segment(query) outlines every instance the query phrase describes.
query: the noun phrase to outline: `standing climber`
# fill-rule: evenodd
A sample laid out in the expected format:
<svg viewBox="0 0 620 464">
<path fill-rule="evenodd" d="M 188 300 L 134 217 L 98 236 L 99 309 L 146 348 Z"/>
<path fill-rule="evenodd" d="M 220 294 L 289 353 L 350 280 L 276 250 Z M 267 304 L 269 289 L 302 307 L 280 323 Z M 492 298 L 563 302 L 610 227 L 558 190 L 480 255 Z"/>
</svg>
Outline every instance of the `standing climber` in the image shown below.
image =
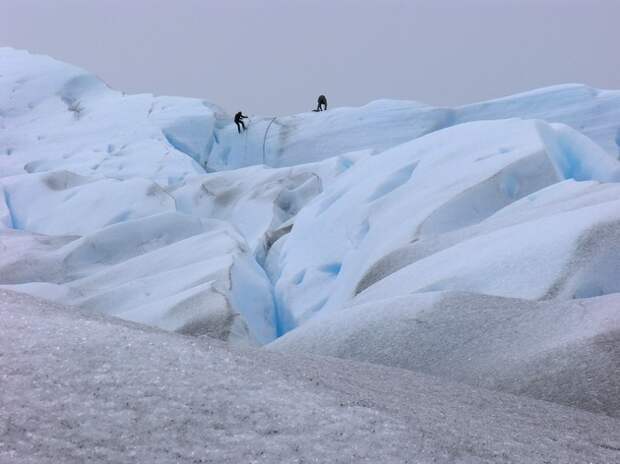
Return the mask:
<svg viewBox="0 0 620 464">
<path fill-rule="evenodd" d="M 324 95 L 320 95 L 318 98 L 318 105 L 316 111 L 322 111 L 327 110 L 327 100 L 325 96 Z"/>
<path fill-rule="evenodd" d="M 246 128 L 246 127 L 243 121 L 243 119 L 248 119 L 248 117 L 243 115 L 241 111 L 240 111 L 238 112 L 237 112 L 234 118 L 235 124 L 237 125 L 238 131 L 240 134 L 241 132 L 241 126 L 245 132 Z"/>
</svg>

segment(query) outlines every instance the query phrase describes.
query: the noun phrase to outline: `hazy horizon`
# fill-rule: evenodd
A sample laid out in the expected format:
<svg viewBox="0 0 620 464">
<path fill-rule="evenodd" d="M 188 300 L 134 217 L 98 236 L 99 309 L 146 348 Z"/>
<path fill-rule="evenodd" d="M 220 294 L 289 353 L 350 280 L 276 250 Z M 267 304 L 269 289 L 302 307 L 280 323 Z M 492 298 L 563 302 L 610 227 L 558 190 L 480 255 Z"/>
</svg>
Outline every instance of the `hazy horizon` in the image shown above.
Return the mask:
<svg viewBox="0 0 620 464">
<path fill-rule="evenodd" d="M 609 0 L 392 0 L 371 1 L 249 0 L 237 3 L 194 0 L 182 0 L 172 3 L 161 0 L 103 0 L 86 2 L 79 0 L 0 0 L 4 20 L 0 20 L 0 45 L 26 49 L 75 64 L 97 74 L 112 87 L 130 93 L 144 92 L 202 98 L 222 106 L 231 113 L 239 109 L 251 114 L 284 114 L 312 110 L 318 94 L 325 93 L 331 106 L 360 105 L 379 98 L 409 99 L 436 105 L 453 106 L 512 94 L 548 85 L 577 82 L 600 88 L 620 88 L 620 69 L 618 61 L 620 2 Z"/>
</svg>

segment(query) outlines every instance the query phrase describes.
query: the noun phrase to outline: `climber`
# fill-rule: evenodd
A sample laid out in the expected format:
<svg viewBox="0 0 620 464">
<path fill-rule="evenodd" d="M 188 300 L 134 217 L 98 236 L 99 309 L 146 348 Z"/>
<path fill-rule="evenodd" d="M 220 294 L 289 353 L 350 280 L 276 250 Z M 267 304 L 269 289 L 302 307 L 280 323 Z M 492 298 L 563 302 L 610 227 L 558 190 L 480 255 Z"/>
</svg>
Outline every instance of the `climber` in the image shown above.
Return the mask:
<svg viewBox="0 0 620 464">
<path fill-rule="evenodd" d="M 248 119 L 248 117 L 243 115 L 241 111 L 240 111 L 238 112 L 237 112 L 234 118 L 235 124 L 237 125 L 238 131 L 240 134 L 241 132 L 241 126 L 245 132 L 246 128 L 246 127 L 243 121 L 243 119 Z"/>
<path fill-rule="evenodd" d="M 324 95 L 320 95 L 318 98 L 318 105 L 316 110 L 314 111 L 320 111 L 327 110 L 327 100 L 325 96 Z"/>
</svg>

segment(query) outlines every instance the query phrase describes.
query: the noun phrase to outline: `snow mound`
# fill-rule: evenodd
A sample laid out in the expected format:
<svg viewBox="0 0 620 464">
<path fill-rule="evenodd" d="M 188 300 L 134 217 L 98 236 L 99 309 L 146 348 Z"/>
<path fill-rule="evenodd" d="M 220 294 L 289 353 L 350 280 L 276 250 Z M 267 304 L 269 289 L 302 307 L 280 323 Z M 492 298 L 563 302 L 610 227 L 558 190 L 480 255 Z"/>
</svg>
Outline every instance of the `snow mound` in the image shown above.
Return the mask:
<svg viewBox="0 0 620 464">
<path fill-rule="evenodd" d="M 245 242 L 231 226 L 221 221 L 200 219 L 177 213 L 164 213 L 112 225 L 80 238 L 70 237 L 65 240 L 49 241 L 33 250 L 33 244 L 42 241 L 37 235 L 12 233 L 0 236 L 4 246 L 15 251 L 0 266 L 0 275 L 5 286 L 67 303 L 172 330 L 195 334 L 207 333 L 218 338 L 245 343 L 265 343 L 275 337 L 275 319 L 270 285 L 262 270 L 247 252 Z"/>
<path fill-rule="evenodd" d="M 584 297 L 620 291 L 615 276 L 620 269 L 618 184 L 603 184 L 600 189 L 608 192 L 601 200 L 597 195 L 569 211 L 558 201 L 537 209 L 534 216 L 519 218 L 517 206 L 513 207 L 514 223 L 496 223 L 503 210 L 519 204 L 523 210 L 534 210 L 533 201 L 544 202 L 547 195 L 554 196 L 555 186 L 577 174 L 580 181 L 607 181 L 619 179 L 620 163 L 591 142 L 568 127 L 515 119 L 502 121 L 486 121 L 464 124 L 433 133 L 363 160 L 343 175 L 299 213 L 292 231 L 270 259 L 278 263 L 281 271 L 275 285 L 275 296 L 283 323 L 289 331 L 318 312 L 338 309 L 364 290 L 357 301 L 368 301 L 416 291 L 461 290 L 525 298 Z M 426 251 L 414 252 L 432 241 L 444 243 Z M 397 255 L 398 265 L 386 265 L 386 257 Z M 601 264 L 604 272 L 594 274 L 588 271 Z M 577 186 L 572 193 L 580 197 L 583 193 Z M 405 246 L 411 251 L 405 256 L 400 252 Z"/>
<path fill-rule="evenodd" d="M 535 90 L 498 99 L 464 106 L 457 109 L 460 120 L 465 121 L 512 118 L 516 117 L 528 119 L 541 119 L 551 122 L 564 124 L 592 139 L 608 153 L 618 157 L 620 150 L 620 146 L 617 142 L 615 135 L 620 127 L 619 121 L 620 111 L 620 91 L 600 90 L 579 84 L 565 84 Z"/>
<path fill-rule="evenodd" d="M 246 239 L 251 249 L 262 259 L 272 243 L 283 233 L 281 226 L 289 229 L 297 214 L 301 209 L 343 173 L 371 153 L 367 149 L 318 162 L 274 169 L 263 166 L 253 166 L 230 171 L 215 172 L 205 176 L 197 177 L 170 191 L 176 201 L 177 209 L 191 215 L 207 218 L 216 218 L 232 223 Z"/>
<path fill-rule="evenodd" d="M 10 221 L 5 224 L 14 229 L 21 229 L 49 235 L 81 235 L 98 230 L 109 225 L 144 217 L 161 212 L 175 210 L 175 200 L 157 184 L 142 178 L 135 178 L 124 180 L 105 178 L 98 179 L 84 177 L 64 170 L 27 175 L 0 178 L 0 188 L 4 193 L 5 204 L 10 211 Z M 67 222 L 67 212 L 80 220 Z"/>
<path fill-rule="evenodd" d="M 0 177 L 62 169 L 78 175 L 127 179 L 134 177 L 146 177 L 164 186 L 175 184 L 186 178 L 204 172 L 200 165 L 201 147 L 212 143 L 215 120 L 222 115 L 199 100 L 145 95 L 128 96 L 110 89 L 94 76 L 78 68 L 48 58 L 6 48 L 0 48 L 0 102 L 1 128 L 8 135 L 0 140 Z"/>
<path fill-rule="evenodd" d="M 567 180 L 548 187 L 539 192 L 512 203 L 482 222 L 466 228 L 435 236 L 422 237 L 416 241 L 397 248 L 384 256 L 372 265 L 358 284 L 355 293 L 358 294 L 378 281 L 410 264 L 468 239 L 520 224 L 543 219 L 549 215 L 564 213 L 595 205 L 617 200 L 620 195 L 620 184 L 604 184 L 597 182 L 576 182 L 572 180 Z"/>
<path fill-rule="evenodd" d="M 176 463 L 302 462 L 361 463 L 536 462 L 576 462 L 609 463 L 617 458 L 619 422 L 614 419 L 548 403 L 458 385 L 409 371 L 331 359 L 287 356 L 257 351 L 232 351 L 215 340 L 184 337 L 104 317 L 97 317 L 12 292 L 0 291 L 0 351 L 3 355 L 0 371 L 4 383 L 0 395 L 1 462 L 16 463 L 128 463 L 139 462 Z"/>
<path fill-rule="evenodd" d="M 495 295 L 530 299 L 567 298 L 584 298 L 620 292 L 620 285 L 615 277 L 620 270 L 620 249 L 618 240 L 620 236 L 620 201 L 612 201 L 591 206 L 500 229 L 496 231 L 465 240 L 431 255 L 414 261 L 407 266 L 387 276 L 358 295 L 356 301 L 361 302 L 415 291 L 464 290 Z M 379 280 L 370 270 L 365 277 L 372 276 L 372 280 Z M 402 287 L 403 280 L 410 283 L 406 289 Z"/>
<path fill-rule="evenodd" d="M 416 294 L 372 301 L 316 318 L 268 345 L 269 349 L 286 352 L 305 352 L 370 362 L 409 369 L 473 385 L 551 401 L 610 415 L 620 417 L 620 311 L 620 294 L 586 300 L 541 302 L 456 292 Z"/>
</svg>

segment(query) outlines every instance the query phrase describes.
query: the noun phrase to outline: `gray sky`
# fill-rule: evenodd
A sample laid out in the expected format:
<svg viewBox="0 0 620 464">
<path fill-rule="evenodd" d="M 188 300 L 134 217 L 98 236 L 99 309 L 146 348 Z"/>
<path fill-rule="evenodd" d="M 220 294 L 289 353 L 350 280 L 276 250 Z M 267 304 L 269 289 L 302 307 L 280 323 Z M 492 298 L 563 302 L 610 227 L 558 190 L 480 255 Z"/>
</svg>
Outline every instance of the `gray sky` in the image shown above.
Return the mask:
<svg viewBox="0 0 620 464">
<path fill-rule="evenodd" d="M 581 82 L 602 88 L 620 88 L 620 0 L 173 0 L 0 0 L 0 44 L 47 54 L 89 69 L 118 90 L 198 97 L 215 102 L 232 112 L 241 109 L 251 114 L 279 114 L 306 111 L 315 106 L 317 94 L 326 93 L 332 106 L 359 105 L 378 98 L 412 99 L 438 105 L 455 105 L 500 96 L 554 83 Z"/>
</svg>

